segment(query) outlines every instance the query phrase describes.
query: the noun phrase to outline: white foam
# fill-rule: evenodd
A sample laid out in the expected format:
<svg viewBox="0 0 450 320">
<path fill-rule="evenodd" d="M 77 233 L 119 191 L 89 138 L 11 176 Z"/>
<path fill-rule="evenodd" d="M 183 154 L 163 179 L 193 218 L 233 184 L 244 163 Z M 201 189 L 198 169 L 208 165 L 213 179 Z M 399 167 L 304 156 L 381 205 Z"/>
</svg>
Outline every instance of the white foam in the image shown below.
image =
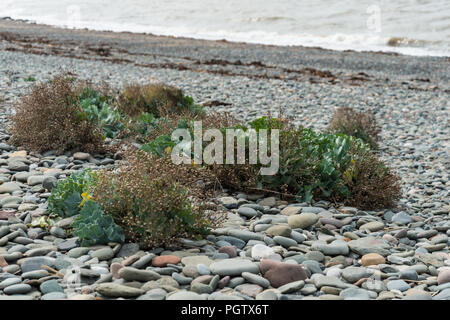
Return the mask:
<svg viewBox="0 0 450 320">
<path fill-rule="evenodd" d="M 436 32 L 420 30 L 416 33 L 430 41 L 422 41 L 420 46 L 409 44 L 394 47 L 386 45 L 391 37 L 411 37 L 410 34 L 389 34 L 389 32 L 373 32 L 364 28 L 365 20 L 353 18 L 352 7 L 365 1 L 352 0 L 347 2 L 348 8 L 339 8 L 338 12 L 328 12 L 326 4 L 321 7 L 317 3 L 306 5 L 305 1 L 291 0 L 280 1 L 286 6 L 275 7 L 258 0 L 259 7 L 244 0 L 229 0 L 228 6 L 217 0 L 187 0 L 182 3 L 172 0 L 78 0 L 75 5 L 73 0 L 0 0 L 0 17 L 28 20 L 38 23 L 71 28 L 86 28 L 94 30 L 119 32 L 123 31 L 212 40 L 224 40 L 272 45 L 319 47 L 335 50 L 384 51 L 421 56 L 450 56 L 450 26 L 445 27 L 445 17 L 450 15 L 443 9 L 442 18 L 439 22 L 440 31 L 443 27 L 442 39 L 436 38 Z M 411 26 L 404 25 L 405 16 L 390 16 L 391 24 L 399 23 L 400 29 L 410 30 L 415 22 L 410 18 Z M 289 8 L 295 8 L 297 1 L 303 4 L 303 11 L 299 13 L 289 12 Z M 351 28 L 347 24 L 361 27 Z M 391 26 L 384 22 L 383 27 Z"/>
</svg>

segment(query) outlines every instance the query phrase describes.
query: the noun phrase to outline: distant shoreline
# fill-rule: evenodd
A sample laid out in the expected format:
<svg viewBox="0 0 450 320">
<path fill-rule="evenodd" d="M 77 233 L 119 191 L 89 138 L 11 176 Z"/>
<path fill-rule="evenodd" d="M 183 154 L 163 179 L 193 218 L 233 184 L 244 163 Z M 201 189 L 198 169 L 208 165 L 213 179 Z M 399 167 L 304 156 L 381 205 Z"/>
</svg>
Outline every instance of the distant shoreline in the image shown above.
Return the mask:
<svg viewBox="0 0 450 320">
<path fill-rule="evenodd" d="M 123 34 L 131 34 L 173 38 L 205 41 L 222 42 L 234 43 L 252 45 L 271 46 L 292 48 L 319 49 L 327 51 L 347 52 L 364 53 L 372 53 L 392 55 L 399 55 L 417 57 L 427 57 L 446 58 L 450 58 L 450 55 L 447 56 L 443 55 L 421 55 L 407 54 L 394 51 L 374 50 L 366 50 L 344 49 L 342 50 L 317 46 L 293 45 L 270 44 L 251 42 L 222 39 L 206 39 L 199 37 L 168 35 L 159 35 L 154 33 L 148 32 L 119 31 L 115 31 L 107 29 L 103 30 L 91 28 L 70 28 L 63 26 L 54 25 L 43 23 L 37 23 L 36 21 L 24 19 L 16 19 L 9 17 L 0 17 L 0 21 L 11 21 L 15 22 L 49 27 L 58 29 L 69 30 L 77 30 Z M 403 38 L 391 37 L 386 45 L 390 46 L 394 48 L 401 42 Z"/>
<path fill-rule="evenodd" d="M 439 88 L 439 90 L 449 90 L 450 70 L 450 57 L 410 56 L 397 53 L 379 52 L 336 51 L 328 49 L 298 46 L 281 46 L 243 43 L 220 40 L 207 40 L 127 32 L 98 31 L 83 29 L 70 29 L 0 18 L 0 50 L 13 51 L 41 55 L 66 57 L 84 60 L 95 60 L 118 64 L 130 64 L 135 66 L 156 69 L 168 69 L 216 74 L 222 76 L 243 76 L 254 79 L 277 79 L 316 82 L 329 84 L 344 83 L 351 85 L 359 85 L 363 83 L 373 83 L 379 86 L 385 86 L 387 81 L 392 85 L 401 86 L 407 84 L 412 88 Z"/>
</svg>

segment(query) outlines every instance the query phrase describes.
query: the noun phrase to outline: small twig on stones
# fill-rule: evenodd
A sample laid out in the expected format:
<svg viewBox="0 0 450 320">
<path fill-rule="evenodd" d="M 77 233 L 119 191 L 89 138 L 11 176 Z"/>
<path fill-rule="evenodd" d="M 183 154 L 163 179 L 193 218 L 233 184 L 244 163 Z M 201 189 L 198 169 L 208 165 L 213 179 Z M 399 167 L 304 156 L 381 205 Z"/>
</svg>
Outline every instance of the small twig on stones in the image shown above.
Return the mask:
<svg viewBox="0 0 450 320">
<path fill-rule="evenodd" d="M 440 291 L 437 291 L 433 293 L 430 295 L 433 297 L 437 295 Z"/>
<path fill-rule="evenodd" d="M 64 278 L 64 275 L 58 271 L 46 265 L 41 265 L 41 268 L 45 269 L 56 275 L 61 278 Z"/>
<path fill-rule="evenodd" d="M 269 193 L 273 193 L 281 195 L 288 197 L 295 198 L 295 195 L 290 194 L 281 192 L 279 192 L 272 190 L 260 188 L 248 187 L 248 189 L 249 189 L 265 192 Z"/>
<path fill-rule="evenodd" d="M 360 279 L 356 282 L 354 284 L 355 286 L 359 286 L 363 283 L 369 280 L 371 278 L 362 278 Z"/>
</svg>

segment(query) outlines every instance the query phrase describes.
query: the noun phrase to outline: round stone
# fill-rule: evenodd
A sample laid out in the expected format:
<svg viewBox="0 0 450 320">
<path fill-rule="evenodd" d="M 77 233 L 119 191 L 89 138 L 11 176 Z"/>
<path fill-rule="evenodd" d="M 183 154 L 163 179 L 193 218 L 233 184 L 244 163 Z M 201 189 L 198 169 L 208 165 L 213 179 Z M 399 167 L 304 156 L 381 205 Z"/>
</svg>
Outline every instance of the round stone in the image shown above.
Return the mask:
<svg viewBox="0 0 450 320">
<path fill-rule="evenodd" d="M 361 262 L 362 266 L 366 266 L 375 265 L 384 264 L 386 263 L 386 259 L 382 256 L 380 254 L 374 253 L 370 253 L 363 256 L 362 255 Z"/>
<path fill-rule="evenodd" d="M 337 267 L 333 267 L 329 269 L 328 269 L 326 273 L 327 276 L 330 276 L 339 278 L 341 276 L 342 272 L 343 271 L 339 268 Z"/>
<path fill-rule="evenodd" d="M 279 292 L 283 294 L 287 294 L 293 292 L 297 292 L 304 287 L 305 283 L 303 280 L 299 280 L 301 281 L 297 281 L 286 284 L 278 288 Z"/>
<path fill-rule="evenodd" d="M 400 277 L 401 279 L 405 279 L 409 280 L 418 281 L 418 274 L 416 270 L 412 269 L 405 269 L 407 270 L 402 270 L 400 273 Z"/>
<path fill-rule="evenodd" d="M 253 246 L 251 250 L 251 255 L 252 259 L 256 260 L 260 260 L 274 255 L 275 253 L 273 249 L 265 245 L 259 244 L 257 244 Z"/>
<path fill-rule="evenodd" d="M 66 299 L 67 297 L 67 295 L 65 293 L 61 292 L 51 292 L 46 294 L 41 297 L 41 300 L 59 300 Z"/>
<path fill-rule="evenodd" d="M 78 238 L 79 237 L 75 237 L 75 238 L 68 239 L 59 243 L 58 246 L 57 245 L 59 251 L 68 251 L 74 248 L 79 247 Z"/>
<path fill-rule="evenodd" d="M 237 248 L 234 246 L 223 246 L 218 249 L 219 253 L 225 253 L 231 258 L 233 258 L 237 256 Z"/>
<path fill-rule="evenodd" d="M 274 197 L 267 197 L 258 202 L 259 205 L 264 206 L 272 207 L 276 205 L 276 198 Z"/>
<path fill-rule="evenodd" d="M 14 284 L 16 285 L 12 285 L 5 288 L 3 290 L 4 293 L 9 295 L 20 294 L 25 294 L 31 291 L 31 286 L 27 284 Z"/>
<path fill-rule="evenodd" d="M 57 280 L 49 280 L 42 283 L 39 288 L 43 295 L 51 292 L 63 292 L 63 289 Z"/>
<path fill-rule="evenodd" d="M 449 283 L 450 281 L 450 269 L 446 269 L 441 271 L 440 271 L 437 279 L 438 285 L 443 285 L 441 284 Z"/>
<path fill-rule="evenodd" d="M 389 250 L 391 247 L 387 242 L 381 239 L 373 237 L 366 237 L 362 238 L 348 242 L 348 245 L 352 251 L 358 254 L 363 255 L 370 253 L 377 253 L 381 255 L 386 256 L 390 254 Z"/>
<path fill-rule="evenodd" d="M 213 274 L 217 274 L 223 276 L 228 276 L 226 275 L 232 276 L 241 275 L 243 272 L 258 273 L 259 271 L 258 265 L 254 263 L 249 260 L 240 258 L 231 258 L 233 259 L 228 259 L 212 263 L 210 266 L 210 269 Z"/>
<path fill-rule="evenodd" d="M 168 293 L 164 290 L 160 288 L 155 288 L 157 289 L 152 289 L 148 291 L 143 295 L 137 298 L 136 300 L 164 300 L 167 294 Z"/>
<path fill-rule="evenodd" d="M 58 238 L 62 238 L 65 239 L 67 235 L 66 236 L 66 231 L 65 233 L 64 229 L 63 229 L 59 227 L 53 226 L 50 230 L 50 234 Z"/>
<path fill-rule="evenodd" d="M 292 230 L 288 225 L 274 225 L 265 230 L 266 234 L 273 236 L 277 236 L 290 237 Z"/>
<path fill-rule="evenodd" d="M 0 193 L 12 193 L 15 191 L 20 191 L 21 189 L 19 184 L 15 182 L 7 182 L 0 185 Z"/>
<path fill-rule="evenodd" d="M 122 264 L 118 263 L 112 263 L 110 266 L 110 271 L 112 275 L 113 279 L 118 279 L 120 278 L 119 274 L 119 270 L 123 268 L 124 266 Z"/>
<path fill-rule="evenodd" d="M 77 152 L 73 154 L 73 158 L 76 160 L 86 161 L 87 160 L 90 158 L 90 154 L 88 153 L 81 152 Z"/>
<path fill-rule="evenodd" d="M 400 211 L 402 212 L 399 212 L 392 217 L 391 221 L 402 225 L 408 224 L 412 222 L 412 217 L 408 214 L 406 212 Z"/>
<path fill-rule="evenodd" d="M 112 259 L 114 256 L 114 252 L 110 247 L 106 247 L 95 251 L 91 253 L 91 257 L 94 258 L 98 258 L 100 261 Z"/>
<path fill-rule="evenodd" d="M 161 256 L 156 256 L 152 261 L 152 265 L 155 267 L 164 267 L 168 265 L 166 264 L 172 264 L 176 265 L 176 264 L 180 263 L 181 259 L 179 257 L 172 255 L 163 255 Z"/>
<path fill-rule="evenodd" d="M 273 239 L 275 242 L 276 243 L 286 248 L 292 247 L 297 245 L 297 242 L 294 240 L 293 239 L 281 236 L 275 236 Z"/>
<path fill-rule="evenodd" d="M 0 282 L 0 290 L 2 290 L 7 287 L 10 286 L 18 284 L 21 284 L 21 279 L 18 277 L 11 277 L 13 278 L 8 278 Z"/>
<path fill-rule="evenodd" d="M 214 261 L 209 258 L 208 256 L 203 255 L 200 255 L 196 256 L 188 256 L 184 257 L 181 259 L 181 263 L 186 266 L 191 265 L 196 266 L 199 264 L 203 264 L 207 266 L 210 266 Z"/>
<path fill-rule="evenodd" d="M 347 255 L 349 252 L 349 248 L 346 242 L 342 240 L 336 240 L 329 244 L 321 244 L 316 248 L 324 254 L 328 256 Z"/>
<path fill-rule="evenodd" d="M 167 297 L 166 296 L 166 300 L 206 300 L 206 297 L 205 297 L 194 292 L 181 290 L 174 293 Z"/>
<path fill-rule="evenodd" d="M 314 260 L 320 262 L 324 260 L 325 258 L 324 254 L 322 252 L 318 251 L 309 251 L 305 256 L 306 259 L 309 260 Z"/>
<path fill-rule="evenodd" d="M 364 224 L 360 226 L 359 230 L 368 230 L 371 232 L 379 231 L 380 230 L 384 229 L 384 223 L 379 221 L 375 221 L 371 222 Z"/>
<path fill-rule="evenodd" d="M 372 274 L 369 270 L 368 268 L 362 267 L 348 267 L 343 270 L 342 271 L 342 277 L 346 280 L 351 283 L 354 283 L 363 278 L 367 278 L 371 276 Z"/>
<path fill-rule="evenodd" d="M 195 278 L 199 275 L 198 271 L 196 267 L 196 265 L 188 265 L 184 267 L 183 266 L 182 272 L 184 275 L 190 278 Z"/>
<path fill-rule="evenodd" d="M 298 215 L 290 215 L 287 220 L 290 227 L 295 229 L 296 228 L 306 229 L 307 228 L 313 225 L 318 222 L 319 218 L 316 214 L 312 213 L 302 213 Z"/>
<path fill-rule="evenodd" d="M 349 289 L 342 290 L 339 294 L 339 296 L 345 300 L 369 300 L 370 296 L 369 291 L 363 289 L 357 288 L 347 288 Z"/>
<path fill-rule="evenodd" d="M 263 288 L 267 288 L 270 286 L 270 282 L 266 279 L 265 278 L 255 274 L 246 272 L 243 272 L 242 275 L 243 278 L 249 282 L 260 286 Z"/>
<path fill-rule="evenodd" d="M 190 290 L 198 294 L 209 294 L 213 292 L 212 287 L 207 284 L 204 284 L 200 282 L 193 282 L 191 285 Z"/>
<path fill-rule="evenodd" d="M 263 291 L 263 288 L 260 286 L 256 284 L 243 284 L 238 286 L 234 289 L 238 292 L 239 292 L 244 295 L 249 297 L 254 298 L 260 293 Z"/>
<path fill-rule="evenodd" d="M 130 297 L 130 298 L 139 296 L 145 293 L 143 290 L 131 287 L 132 286 L 127 286 L 116 283 L 102 283 L 97 285 L 95 289 L 95 291 L 104 296 L 109 297 L 123 297 L 125 298 Z"/>
<path fill-rule="evenodd" d="M 118 270 L 118 273 L 119 277 L 125 280 L 130 281 L 137 281 L 144 282 L 161 279 L 161 276 L 159 274 L 153 271 L 149 270 L 142 270 L 131 267 L 123 267 Z"/>
<path fill-rule="evenodd" d="M 255 209 L 248 207 L 240 207 L 237 212 L 241 215 L 250 218 L 252 218 L 258 215 L 258 211 L 255 210 Z"/>
<path fill-rule="evenodd" d="M 54 267 L 55 259 L 53 258 L 42 256 L 37 256 L 39 257 L 34 257 L 26 258 L 22 260 L 21 267 L 22 273 L 24 273 L 32 271 L 39 270 L 43 269 L 41 265 L 45 265 L 53 268 Z"/>
<path fill-rule="evenodd" d="M 219 280 L 217 287 L 220 289 L 222 289 L 227 286 L 230 281 L 231 277 L 230 276 L 227 276 L 223 277 L 223 278 Z"/>
<path fill-rule="evenodd" d="M 301 280 L 305 280 L 307 278 L 306 274 L 301 265 L 295 264 L 278 262 L 273 260 L 263 259 L 260 263 L 260 270 L 263 275 L 270 283 L 273 287 L 277 288 L 289 283 Z"/>
<path fill-rule="evenodd" d="M 390 290 L 398 290 L 402 292 L 410 289 L 410 285 L 409 284 L 402 280 L 392 280 L 387 283 L 387 288 Z"/>
<path fill-rule="evenodd" d="M 42 181 L 42 185 L 46 190 L 50 191 L 56 186 L 57 182 L 57 178 L 53 176 L 47 175 L 46 175 Z"/>
<path fill-rule="evenodd" d="M 139 251 L 139 244 L 135 243 L 127 243 L 123 245 L 119 251 L 116 256 L 117 257 L 123 257 L 125 258 L 131 256 L 135 254 Z"/>
<path fill-rule="evenodd" d="M 258 294 L 255 298 L 255 300 L 278 300 L 279 293 L 275 292 L 275 290 L 273 289 L 268 289 Z"/>
<path fill-rule="evenodd" d="M 296 206 L 289 206 L 285 208 L 280 212 L 281 214 L 286 216 L 297 215 L 302 211 L 302 207 Z"/>
<path fill-rule="evenodd" d="M 188 285 L 192 282 L 193 278 L 189 277 L 186 277 L 181 274 L 175 272 L 173 273 L 172 274 L 172 278 L 176 281 L 181 285 Z"/>
<path fill-rule="evenodd" d="M 200 275 L 209 275 L 211 272 L 209 268 L 206 265 L 202 264 L 198 264 L 197 266 L 197 270 Z"/>
<path fill-rule="evenodd" d="M 44 176 L 42 175 L 39 175 L 35 176 L 29 176 L 27 179 L 27 184 L 31 186 L 38 185 L 38 184 L 42 184 L 43 180 L 44 180 Z"/>
</svg>

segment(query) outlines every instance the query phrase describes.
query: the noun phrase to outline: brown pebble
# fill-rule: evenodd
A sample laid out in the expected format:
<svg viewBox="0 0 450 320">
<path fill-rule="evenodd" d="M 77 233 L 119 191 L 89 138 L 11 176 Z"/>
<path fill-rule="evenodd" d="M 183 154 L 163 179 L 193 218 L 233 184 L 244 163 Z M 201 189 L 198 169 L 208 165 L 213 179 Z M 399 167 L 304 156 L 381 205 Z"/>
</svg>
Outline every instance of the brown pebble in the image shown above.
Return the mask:
<svg viewBox="0 0 450 320">
<path fill-rule="evenodd" d="M 152 261 L 152 265 L 155 267 L 166 267 L 168 263 L 169 264 L 174 264 L 174 265 L 178 264 L 181 260 L 179 257 L 172 255 L 165 255 L 161 256 L 156 256 Z"/>
</svg>

